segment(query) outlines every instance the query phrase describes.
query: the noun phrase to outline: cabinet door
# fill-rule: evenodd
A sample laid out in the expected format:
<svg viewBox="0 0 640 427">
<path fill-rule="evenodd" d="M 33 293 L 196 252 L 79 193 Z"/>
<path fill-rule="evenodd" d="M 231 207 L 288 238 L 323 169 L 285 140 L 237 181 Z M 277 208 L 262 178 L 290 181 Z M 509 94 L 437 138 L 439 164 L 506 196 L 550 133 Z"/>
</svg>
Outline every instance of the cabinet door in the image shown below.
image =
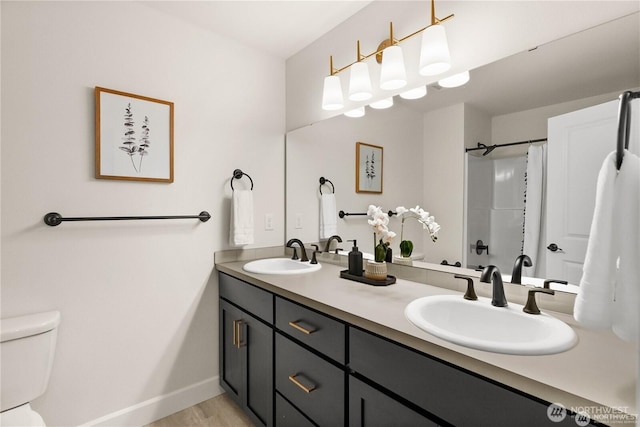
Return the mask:
<svg viewBox="0 0 640 427">
<path fill-rule="evenodd" d="M 226 390 L 229 396 L 235 400 L 238 405 L 242 406 L 243 386 L 242 348 L 237 345 L 237 340 L 238 324 L 246 315 L 240 310 L 225 301 L 220 300 L 219 309 L 219 340 L 220 344 L 219 351 L 220 377 L 221 386 Z"/>
<path fill-rule="evenodd" d="M 386 427 L 390 426 L 399 427 L 417 427 L 421 426 L 434 427 L 438 425 L 422 415 L 383 393 L 351 376 L 349 380 L 349 427 Z"/>
<path fill-rule="evenodd" d="M 273 426 L 273 332 L 272 328 L 243 311 L 220 299 L 220 361 L 221 385 L 238 404 L 245 410 L 256 425 L 263 426 Z"/>
<path fill-rule="evenodd" d="M 244 353 L 246 393 L 244 403 L 253 421 L 258 425 L 269 426 L 273 425 L 273 330 L 267 325 L 252 317 L 248 316 L 239 327 L 239 341 Z"/>
</svg>

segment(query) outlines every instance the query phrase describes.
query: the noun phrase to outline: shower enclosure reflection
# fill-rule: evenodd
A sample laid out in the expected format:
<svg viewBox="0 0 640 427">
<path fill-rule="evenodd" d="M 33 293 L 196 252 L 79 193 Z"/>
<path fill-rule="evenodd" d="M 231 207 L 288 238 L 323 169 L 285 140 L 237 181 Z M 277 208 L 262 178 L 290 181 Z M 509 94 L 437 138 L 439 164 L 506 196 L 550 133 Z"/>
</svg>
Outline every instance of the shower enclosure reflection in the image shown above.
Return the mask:
<svg viewBox="0 0 640 427">
<path fill-rule="evenodd" d="M 526 155 L 503 158 L 494 158 L 467 154 L 467 241 L 471 244 L 480 240 L 490 244 L 487 251 L 478 251 L 470 247 L 468 251 L 467 268 L 480 269 L 491 264 L 499 267 L 501 272 L 510 272 L 516 255 L 521 253 L 523 242 L 523 226 L 524 222 Z"/>
</svg>

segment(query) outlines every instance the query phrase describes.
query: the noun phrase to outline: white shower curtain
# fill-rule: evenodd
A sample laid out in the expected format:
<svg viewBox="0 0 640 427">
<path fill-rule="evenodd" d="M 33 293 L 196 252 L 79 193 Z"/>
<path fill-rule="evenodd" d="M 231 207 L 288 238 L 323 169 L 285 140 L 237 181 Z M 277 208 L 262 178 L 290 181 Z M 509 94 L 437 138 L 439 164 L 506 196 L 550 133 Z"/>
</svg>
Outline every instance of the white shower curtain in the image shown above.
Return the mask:
<svg viewBox="0 0 640 427">
<path fill-rule="evenodd" d="M 544 217 L 544 196 L 546 192 L 547 145 L 531 145 L 528 150 L 528 154 L 526 174 L 526 192 L 524 225 L 523 252 L 531 258 L 533 267 L 523 267 L 523 276 L 540 277 L 540 262 L 544 256 L 544 246 L 541 242 L 541 235 L 544 229 L 543 219 Z"/>
</svg>

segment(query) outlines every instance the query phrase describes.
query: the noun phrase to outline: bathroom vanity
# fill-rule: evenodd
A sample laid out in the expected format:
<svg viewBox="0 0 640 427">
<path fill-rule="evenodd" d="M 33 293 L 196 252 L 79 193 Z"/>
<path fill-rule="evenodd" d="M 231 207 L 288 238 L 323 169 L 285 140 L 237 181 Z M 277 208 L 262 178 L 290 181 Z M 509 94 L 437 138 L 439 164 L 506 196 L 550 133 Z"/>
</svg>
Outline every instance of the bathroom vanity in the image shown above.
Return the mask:
<svg viewBox="0 0 640 427">
<path fill-rule="evenodd" d="M 404 308 L 411 301 L 422 296 L 458 293 L 453 290 L 400 279 L 392 286 L 378 288 L 339 278 L 340 266 L 323 262 L 322 269 L 312 274 L 285 276 L 248 273 L 241 268 L 245 261 L 216 262 L 220 287 L 220 384 L 243 408 L 257 425 L 272 426 L 418 426 L 510 426 L 577 425 L 574 412 L 615 410 L 622 426 L 632 424 L 635 404 L 636 347 L 618 339 L 610 333 L 582 330 L 569 315 L 556 315 L 576 330 L 580 341 L 575 347 L 563 353 L 543 356 L 517 356 L 480 351 L 450 343 L 419 330 L 404 318 Z M 551 403 L 560 403 L 570 411 L 564 413 Z M 616 425 L 609 416 L 607 424 Z"/>
</svg>

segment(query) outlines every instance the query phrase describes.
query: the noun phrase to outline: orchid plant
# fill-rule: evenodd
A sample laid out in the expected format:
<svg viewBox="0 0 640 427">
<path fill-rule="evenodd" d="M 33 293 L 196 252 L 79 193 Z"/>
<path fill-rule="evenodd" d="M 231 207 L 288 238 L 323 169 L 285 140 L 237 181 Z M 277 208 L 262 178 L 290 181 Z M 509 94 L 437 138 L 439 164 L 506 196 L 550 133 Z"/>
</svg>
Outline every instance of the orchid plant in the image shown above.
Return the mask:
<svg viewBox="0 0 640 427">
<path fill-rule="evenodd" d="M 380 262 L 385 261 L 387 254 L 390 249 L 391 242 L 396 235 L 396 234 L 388 229 L 389 218 L 387 213 L 383 212 L 379 206 L 370 205 L 366 214 L 372 218 L 368 220 L 368 224 L 373 228 L 374 234 L 374 257 L 376 262 Z"/>
<path fill-rule="evenodd" d="M 418 206 L 408 209 L 402 206 L 396 208 L 397 215 L 401 218 L 401 236 L 400 249 L 402 257 L 410 257 L 413 250 L 413 242 L 410 240 L 404 240 L 403 235 L 404 223 L 407 218 L 414 218 L 422 224 L 424 230 L 428 231 L 429 235 L 433 242 L 437 241 L 437 234 L 441 227 L 435 220 L 435 218 Z"/>
</svg>

